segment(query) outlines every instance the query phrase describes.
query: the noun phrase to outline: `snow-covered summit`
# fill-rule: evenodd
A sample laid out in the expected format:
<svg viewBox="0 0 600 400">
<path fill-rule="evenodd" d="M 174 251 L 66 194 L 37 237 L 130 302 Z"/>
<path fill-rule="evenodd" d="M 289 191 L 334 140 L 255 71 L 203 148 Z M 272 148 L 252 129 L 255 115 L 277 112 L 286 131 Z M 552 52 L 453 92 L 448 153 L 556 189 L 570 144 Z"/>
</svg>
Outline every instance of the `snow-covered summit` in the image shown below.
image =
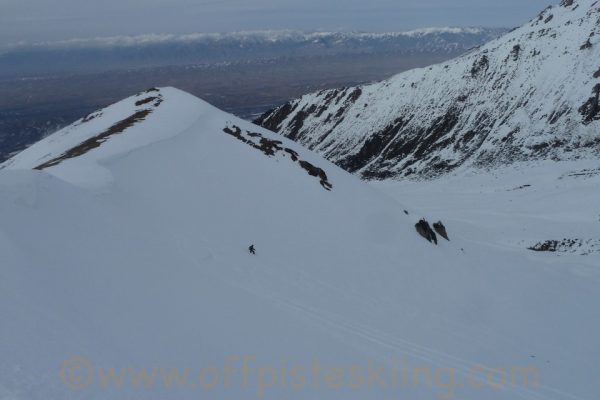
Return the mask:
<svg viewBox="0 0 600 400">
<path fill-rule="evenodd" d="M 22 399 L 65 398 L 82 393 L 85 398 L 107 398 L 98 376 L 89 390 L 76 393 L 59 378 L 62 361 L 80 355 L 99 367 L 196 368 L 195 378 L 202 367 L 221 364 L 227 356 L 255 355 L 263 365 L 277 365 L 282 357 L 308 366 L 316 356 L 323 362 L 344 362 L 362 356 L 362 345 L 337 341 L 342 328 L 322 329 L 320 319 L 351 303 L 357 315 L 369 312 L 360 292 L 369 293 L 409 251 L 433 269 L 442 258 L 461 257 L 458 238 L 434 245 L 419 237 L 413 226 L 422 215 L 371 188 L 325 160 L 290 141 L 219 110 L 197 98 L 173 88 L 160 88 L 141 93 L 94 113 L 40 141 L 2 165 L 0 172 L 0 277 L 0 398 Z M 241 384 L 211 392 L 215 398 L 256 396 L 257 387 L 255 379 L 249 388 Z M 157 382 L 157 397 L 182 398 L 181 390 L 162 392 Z M 270 399 L 290 390 L 279 388 L 267 394 Z M 130 398 L 127 387 L 110 393 Z M 183 398 L 197 397 L 199 392 L 188 389 Z M 307 392 L 301 390 L 290 397 L 304 398 Z M 247 252 L 252 243 L 257 255 Z M 367 276 L 381 276 L 368 283 Z"/>
<path fill-rule="evenodd" d="M 77 179 L 76 175 L 81 172 L 81 184 L 99 183 L 88 174 L 95 170 L 97 179 L 103 170 L 99 163 L 113 156 L 123 155 L 132 150 L 167 138 L 183 131 L 204 114 L 210 113 L 212 107 L 196 98 L 183 92 L 170 88 L 158 89 L 154 88 L 121 101 L 84 117 L 67 127 L 47 137 L 0 165 L 0 169 L 26 169 L 49 170 L 67 180 Z M 74 161 L 78 167 L 71 167 Z"/>
<path fill-rule="evenodd" d="M 153 88 L 88 115 L 69 126 L 47 137 L 0 165 L 0 169 L 31 169 L 45 171 L 70 183 L 86 187 L 105 186 L 114 179 L 109 167 L 115 159 L 127 157 L 130 153 L 161 142 L 173 139 L 201 125 L 206 130 L 222 135 L 228 135 L 274 159 L 278 159 L 287 157 L 307 173 L 313 173 L 319 169 L 306 160 L 316 157 L 292 142 L 291 148 L 282 146 L 279 136 L 255 126 L 257 133 L 239 128 L 249 124 L 219 110 L 207 103 L 189 94 L 174 88 Z M 330 191 L 326 176 L 318 177 Z M 300 157 L 299 152 L 309 153 L 306 157 Z"/>
<path fill-rule="evenodd" d="M 593 0 L 569 0 L 548 8 L 525 25 L 457 59 L 430 67 L 408 71 L 378 84 L 318 92 L 290 102 L 262 116 L 257 122 L 314 150 L 346 169 L 368 179 L 379 179 L 402 176 L 429 176 L 442 174 L 462 166 L 490 167 L 526 160 L 595 158 L 600 154 L 600 41 L 600 3 Z"/>
</svg>

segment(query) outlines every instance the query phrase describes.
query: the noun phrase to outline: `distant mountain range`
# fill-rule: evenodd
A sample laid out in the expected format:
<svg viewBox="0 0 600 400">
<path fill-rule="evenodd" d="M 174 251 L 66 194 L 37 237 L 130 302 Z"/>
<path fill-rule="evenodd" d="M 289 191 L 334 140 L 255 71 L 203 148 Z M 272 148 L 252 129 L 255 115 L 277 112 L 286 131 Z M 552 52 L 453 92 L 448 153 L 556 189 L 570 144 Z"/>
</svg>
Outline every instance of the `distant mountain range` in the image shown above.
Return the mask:
<svg viewBox="0 0 600 400">
<path fill-rule="evenodd" d="M 203 63 L 237 63 L 262 59 L 321 57 L 354 54 L 404 54 L 408 56 L 418 54 L 455 55 L 493 39 L 507 30 L 502 28 L 465 28 L 446 27 L 442 28 L 428 28 L 404 32 L 384 33 L 334 32 L 308 32 L 280 31 L 223 33 L 203 33 L 183 35 L 147 35 L 84 39 L 74 39 L 65 41 L 31 44 L 17 44 L 0 51 L 0 76 L 16 76 L 68 72 L 97 72 L 113 69 L 151 67 Z"/>
</svg>

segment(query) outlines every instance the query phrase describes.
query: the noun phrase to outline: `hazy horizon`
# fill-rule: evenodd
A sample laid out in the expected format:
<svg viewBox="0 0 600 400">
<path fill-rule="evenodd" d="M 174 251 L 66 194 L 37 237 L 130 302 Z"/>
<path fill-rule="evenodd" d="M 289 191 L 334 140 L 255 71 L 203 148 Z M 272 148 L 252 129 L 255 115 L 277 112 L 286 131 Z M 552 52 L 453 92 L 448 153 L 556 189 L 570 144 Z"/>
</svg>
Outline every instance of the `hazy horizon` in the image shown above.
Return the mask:
<svg viewBox="0 0 600 400">
<path fill-rule="evenodd" d="M 346 0 L 342 6 L 337 0 L 306 0 L 302 2 L 289 0 L 172 0 L 167 4 L 159 0 L 106 0 L 101 4 L 88 4 L 74 0 L 57 0 L 51 3 L 46 3 L 39 0 L 0 0 L 0 47 L 22 42 L 31 43 L 128 35 L 157 34 L 175 34 L 273 30 L 397 32 L 426 27 L 455 26 L 511 27 L 520 25 L 533 17 L 546 6 L 558 2 L 549 0 L 507 0 L 501 3 L 489 0 L 458 0 L 450 3 L 446 0 L 372 0 L 368 3 L 363 0 Z"/>
</svg>

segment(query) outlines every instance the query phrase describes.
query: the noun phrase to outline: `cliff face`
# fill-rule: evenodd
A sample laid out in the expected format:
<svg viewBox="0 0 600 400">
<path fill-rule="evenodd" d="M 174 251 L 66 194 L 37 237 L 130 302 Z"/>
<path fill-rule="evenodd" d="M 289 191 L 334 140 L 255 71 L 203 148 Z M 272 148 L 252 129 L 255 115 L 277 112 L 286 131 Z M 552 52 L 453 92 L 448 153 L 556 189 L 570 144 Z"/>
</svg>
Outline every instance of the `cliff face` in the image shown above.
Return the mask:
<svg viewBox="0 0 600 400">
<path fill-rule="evenodd" d="M 555 160 L 597 157 L 600 152 L 600 2 L 589 0 L 565 1 L 547 9 L 523 26 L 454 60 L 430 67 L 406 72 L 379 83 L 363 86 L 323 91 L 303 96 L 266 113 L 255 122 L 315 150 L 345 169 L 367 179 L 381 179 L 406 176 L 430 177 L 442 174 L 462 166 L 492 167 L 516 161 L 550 159 Z"/>
</svg>

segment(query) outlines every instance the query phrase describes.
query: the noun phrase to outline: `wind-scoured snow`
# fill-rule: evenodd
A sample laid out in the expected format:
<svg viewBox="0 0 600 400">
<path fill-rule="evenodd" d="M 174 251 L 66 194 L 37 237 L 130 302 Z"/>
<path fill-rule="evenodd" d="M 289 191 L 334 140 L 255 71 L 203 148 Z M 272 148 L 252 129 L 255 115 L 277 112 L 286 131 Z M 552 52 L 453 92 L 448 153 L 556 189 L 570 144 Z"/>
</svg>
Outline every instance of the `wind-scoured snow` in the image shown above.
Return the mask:
<svg viewBox="0 0 600 400">
<path fill-rule="evenodd" d="M 169 87 L 138 94 L 90 115 L 23 151 L 0 168 L 0 399 L 9 399 L 304 399 L 427 398 L 494 399 L 594 399 L 598 392 L 597 361 L 600 357 L 600 321 L 595 317 L 600 299 L 598 253 L 553 255 L 526 249 L 533 241 L 557 238 L 559 221 L 588 216 L 575 210 L 555 214 L 548 227 L 528 231 L 523 245 L 514 238 L 503 239 L 505 215 L 500 212 L 478 219 L 473 205 L 477 203 L 476 183 L 485 184 L 485 176 L 437 187 L 410 188 L 372 187 L 292 141 L 223 112 L 186 93 Z M 585 181 L 598 183 L 594 164 L 575 164 L 543 183 L 515 173 L 504 183 L 495 182 L 499 208 L 519 199 L 536 200 L 575 187 L 591 204 L 593 195 Z M 437 246 L 418 236 L 414 224 L 422 218 L 445 223 L 450 241 L 438 237 Z M 325 172 L 329 186 L 302 166 L 300 159 Z M 180 384 L 164 379 L 174 368 L 188 377 Z M 583 239 L 591 235 L 593 221 L 584 229 L 567 232 Z M 470 197 L 460 196 L 461 184 L 474 191 Z M 521 368 L 526 368 L 528 383 L 521 382 Z M 404 205 L 404 197 L 420 207 Z M 130 119 L 144 110 L 144 119 Z M 249 254 L 248 246 L 255 245 L 256 255 Z"/>
<path fill-rule="evenodd" d="M 405 176 L 437 176 L 464 165 L 489 168 L 526 160 L 570 160 L 599 157 L 600 151 L 600 3 L 593 0 L 569 0 L 548 8 L 525 25 L 457 59 L 430 67 L 409 71 L 377 84 L 317 92 L 290 102 L 262 116 L 256 122 L 300 143 L 321 154 L 338 165 L 367 179 L 380 179 Z"/>
</svg>

